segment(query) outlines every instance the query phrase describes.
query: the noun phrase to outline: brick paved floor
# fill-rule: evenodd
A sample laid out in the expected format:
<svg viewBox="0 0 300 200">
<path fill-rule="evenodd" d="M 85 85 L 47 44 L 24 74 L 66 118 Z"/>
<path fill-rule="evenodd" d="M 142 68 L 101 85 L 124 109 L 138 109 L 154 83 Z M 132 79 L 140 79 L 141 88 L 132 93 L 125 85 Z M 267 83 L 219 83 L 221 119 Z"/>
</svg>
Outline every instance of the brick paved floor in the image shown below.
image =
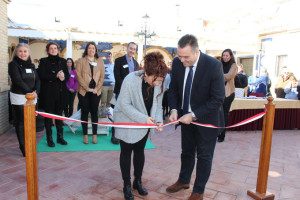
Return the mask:
<svg viewBox="0 0 300 200">
<path fill-rule="evenodd" d="M 119 167 L 119 151 L 106 151 L 104 152 L 49 152 L 38 153 L 39 200 L 53 200 L 84 199 L 91 200 L 95 199 L 112 200 L 123 199 L 121 174 Z M 254 189 L 256 184 L 261 132 L 252 131 L 250 132 L 228 132 L 225 142 L 217 144 L 214 157 L 212 173 L 205 191 L 205 199 L 224 200 L 250 200 L 246 193 L 247 189 Z M 134 192 L 136 199 L 159 200 L 172 200 L 187 199 L 191 192 L 191 189 L 172 194 L 166 194 L 165 188 L 177 180 L 180 164 L 180 130 L 174 131 L 174 127 L 168 127 L 161 133 L 157 133 L 153 138 L 153 142 L 157 149 L 151 150 L 146 150 L 146 162 L 143 175 L 143 182 L 149 193 L 146 199 Z M 283 131 L 274 131 L 268 185 L 268 191 L 275 194 L 275 199 L 286 200 L 300 200 L 300 130 L 285 130 Z M 13 129 L 0 137 L 0 200 L 27 200 L 25 160 L 18 148 L 17 139 Z M 44 132 L 38 132 L 38 141 L 43 136 Z M 193 181 L 195 176 L 193 173 Z"/>
</svg>

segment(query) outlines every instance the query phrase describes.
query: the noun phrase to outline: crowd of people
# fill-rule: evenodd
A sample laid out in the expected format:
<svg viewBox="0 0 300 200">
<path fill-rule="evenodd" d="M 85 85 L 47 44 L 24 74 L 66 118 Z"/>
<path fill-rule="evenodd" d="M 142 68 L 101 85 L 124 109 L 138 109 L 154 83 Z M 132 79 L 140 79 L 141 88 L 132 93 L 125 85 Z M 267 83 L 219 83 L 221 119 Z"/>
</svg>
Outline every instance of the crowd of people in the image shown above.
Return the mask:
<svg viewBox="0 0 300 200">
<path fill-rule="evenodd" d="M 81 58 L 74 62 L 71 58 L 65 59 L 59 56 L 60 46 L 53 42 L 49 42 L 46 46 L 47 57 L 40 59 L 38 68 L 36 69 L 30 58 L 30 50 L 28 45 L 23 43 L 18 44 L 9 66 L 9 73 L 11 80 L 10 98 L 14 115 L 14 123 L 21 153 L 25 156 L 24 126 L 23 107 L 26 101 L 25 94 L 31 92 L 38 101 L 38 109 L 42 109 L 48 113 L 70 117 L 73 113 L 75 96 L 78 96 L 82 121 L 88 121 L 88 115 L 91 114 L 92 130 L 92 143 L 97 144 L 97 133 L 98 109 L 100 102 L 106 106 L 114 107 L 114 122 L 153 124 L 157 125 L 156 131 L 162 131 L 163 120 L 168 116 L 170 121 L 180 120 L 176 126 L 181 125 L 181 166 L 179 175 L 175 183 L 165 189 L 168 193 L 174 193 L 190 187 L 191 176 L 196 162 L 196 177 L 189 200 L 198 200 L 203 199 L 203 193 L 211 172 L 212 162 L 216 142 L 224 142 L 226 129 L 212 129 L 191 124 L 192 121 L 223 127 L 228 125 L 229 110 L 234 99 L 236 88 L 248 88 L 248 94 L 260 94 L 266 97 L 270 92 L 270 80 L 266 68 L 262 68 L 260 73 L 256 72 L 248 78 L 244 72 L 242 64 L 237 64 L 231 49 L 225 49 L 221 56 L 221 62 L 199 50 L 198 42 L 195 36 L 187 34 L 178 41 L 178 57 L 169 61 L 167 66 L 161 53 L 153 52 L 146 54 L 143 59 L 143 69 L 139 71 L 139 63 L 133 58 L 138 46 L 133 42 L 128 43 L 126 54 L 113 62 L 111 52 L 107 52 L 106 63 L 99 57 L 97 46 L 94 42 L 88 42 Z M 148 137 L 153 134 L 154 130 L 146 128 L 140 129 L 113 128 L 111 141 L 115 144 L 120 143 L 120 167 L 124 184 L 123 191 L 125 199 L 133 200 L 132 187 L 142 196 L 148 195 L 147 189 L 142 185 L 142 175 L 145 162 L 144 148 Z M 275 85 L 275 93 L 277 98 L 299 99 L 299 84 L 296 78 L 287 68 L 283 68 L 282 73 Z M 52 135 L 52 119 L 45 118 L 46 139 L 48 147 L 55 147 Z M 62 120 L 55 120 L 58 144 L 66 145 L 69 143 L 63 138 L 64 129 Z M 88 128 L 87 123 L 82 123 L 83 143 L 89 145 Z M 133 155 L 134 179 L 132 186 L 130 173 L 132 153 Z M 116 104 L 111 106 L 111 99 L 116 98 Z"/>
</svg>

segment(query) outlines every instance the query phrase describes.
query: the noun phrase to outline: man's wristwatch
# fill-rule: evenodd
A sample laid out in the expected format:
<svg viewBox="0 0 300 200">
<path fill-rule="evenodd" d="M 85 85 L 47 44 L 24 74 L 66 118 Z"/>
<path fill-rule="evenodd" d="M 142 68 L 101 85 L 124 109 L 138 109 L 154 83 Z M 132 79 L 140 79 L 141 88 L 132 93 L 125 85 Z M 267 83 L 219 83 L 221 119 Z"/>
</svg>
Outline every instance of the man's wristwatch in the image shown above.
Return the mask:
<svg viewBox="0 0 300 200">
<path fill-rule="evenodd" d="M 195 116 L 194 112 L 191 112 L 192 117 L 193 121 L 196 121 L 197 119 L 196 114 Z"/>
</svg>

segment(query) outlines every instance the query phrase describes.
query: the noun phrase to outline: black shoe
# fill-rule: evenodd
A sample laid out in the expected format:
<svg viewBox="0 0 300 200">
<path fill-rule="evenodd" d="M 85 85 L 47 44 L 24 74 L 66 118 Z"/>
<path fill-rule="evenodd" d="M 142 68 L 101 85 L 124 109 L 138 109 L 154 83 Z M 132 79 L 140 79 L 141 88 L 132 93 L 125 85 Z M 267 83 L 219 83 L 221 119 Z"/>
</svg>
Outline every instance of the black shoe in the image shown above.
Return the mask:
<svg viewBox="0 0 300 200">
<path fill-rule="evenodd" d="M 111 142 L 114 144 L 119 144 L 120 142 L 120 140 L 115 137 L 115 130 L 113 126 L 112 128 L 112 133 Z"/>
<path fill-rule="evenodd" d="M 68 143 L 62 138 L 57 138 L 57 143 L 61 144 L 62 145 L 67 145 Z"/>
<path fill-rule="evenodd" d="M 217 142 L 223 142 L 224 140 L 224 138 L 219 138 L 218 137 Z"/>
<path fill-rule="evenodd" d="M 131 184 L 124 186 L 123 191 L 125 200 L 134 200 L 134 197 L 131 190 L 131 185 L 129 185 Z"/>
<path fill-rule="evenodd" d="M 135 179 L 133 183 L 133 189 L 139 190 L 138 191 L 138 192 L 141 196 L 145 196 L 149 194 L 148 193 L 147 191 L 142 185 L 141 179 Z"/>
<path fill-rule="evenodd" d="M 51 138 L 47 138 L 47 143 L 49 147 L 55 147 L 55 145 L 53 141 L 52 136 Z"/>
<path fill-rule="evenodd" d="M 119 144 L 120 142 L 120 140 L 114 137 L 111 137 L 111 142 L 114 144 Z"/>
</svg>

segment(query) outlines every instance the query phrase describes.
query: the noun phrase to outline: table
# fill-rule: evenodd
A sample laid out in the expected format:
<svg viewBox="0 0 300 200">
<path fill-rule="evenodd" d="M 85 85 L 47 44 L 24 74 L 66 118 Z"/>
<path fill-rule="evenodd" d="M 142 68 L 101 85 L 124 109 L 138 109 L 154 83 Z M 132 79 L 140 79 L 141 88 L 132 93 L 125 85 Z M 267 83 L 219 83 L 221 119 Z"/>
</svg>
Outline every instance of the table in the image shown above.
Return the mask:
<svg viewBox="0 0 300 200">
<path fill-rule="evenodd" d="M 275 104 L 275 112 L 274 125 L 274 129 L 280 130 L 285 129 L 300 129 L 300 100 L 295 100 L 283 99 L 277 98 L 279 99 L 274 99 L 273 103 Z M 231 110 L 229 114 L 229 121 L 228 125 L 232 125 L 257 114 L 264 111 L 264 105 L 268 102 L 267 99 L 245 99 L 235 98 L 231 106 Z M 240 131 L 253 130 L 262 130 L 263 118 L 245 125 L 229 129 L 230 130 Z"/>
</svg>

